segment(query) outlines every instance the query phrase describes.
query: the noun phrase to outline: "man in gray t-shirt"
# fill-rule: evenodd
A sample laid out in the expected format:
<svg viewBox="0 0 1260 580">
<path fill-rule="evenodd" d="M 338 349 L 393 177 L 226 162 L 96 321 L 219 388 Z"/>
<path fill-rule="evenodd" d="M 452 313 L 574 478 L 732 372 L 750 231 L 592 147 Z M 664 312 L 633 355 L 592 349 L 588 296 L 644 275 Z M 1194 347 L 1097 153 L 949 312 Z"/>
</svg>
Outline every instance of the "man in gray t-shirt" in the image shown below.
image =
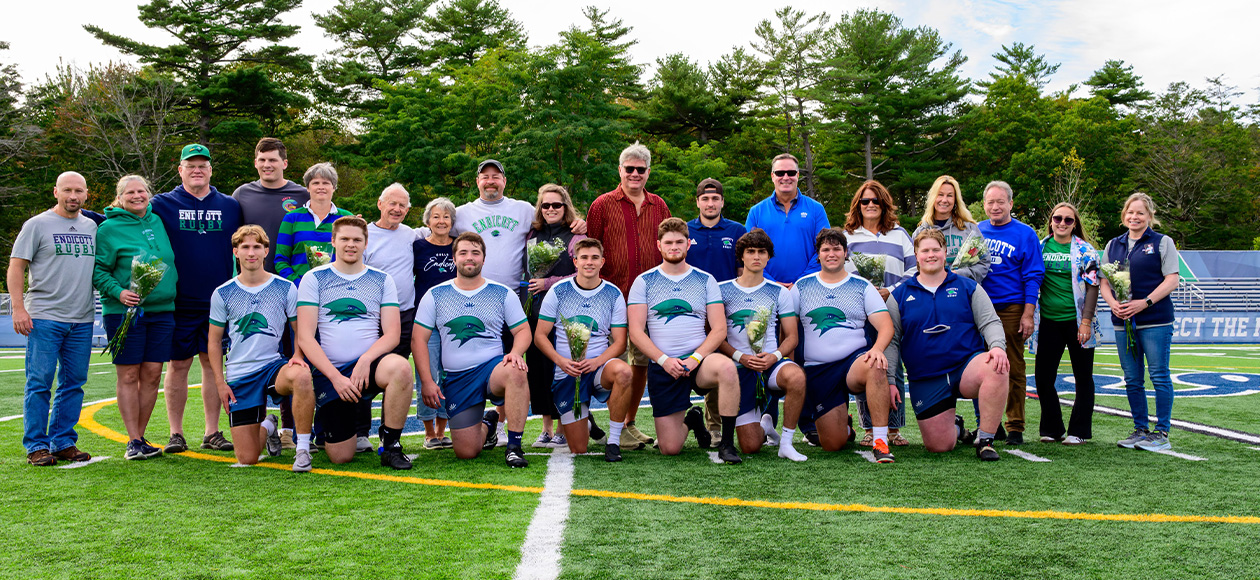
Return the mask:
<svg viewBox="0 0 1260 580">
<path fill-rule="evenodd" d="M 274 262 L 278 233 L 285 214 L 306 204 L 310 199 L 308 191 L 304 187 L 284 178 L 284 171 L 288 166 L 286 147 L 280 140 L 268 137 L 260 140 L 256 147 L 254 163 L 260 180 L 243 184 L 233 192 L 232 196 L 241 206 L 244 224 L 256 224 L 263 228 L 271 241 L 268 255 L 264 265 L 267 272 L 274 273 Z"/>
<path fill-rule="evenodd" d="M 26 221 L 14 244 L 7 274 L 7 282 L 11 297 L 14 331 L 27 337 L 25 364 L 24 430 L 23 443 L 30 464 L 38 466 L 56 465 L 57 461 L 88 461 L 92 456 L 76 448 L 77 434 L 73 428 L 79 419 L 90 356 L 94 316 L 93 307 L 92 276 L 95 263 L 95 222 L 80 213 L 88 193 L 85 179 L 76 172 L 65 172 L 58 177 L 54 191 L 56 206 Z M 59 378 L 55 399 L 50 396 L 54 374 Z M 28 268 L 30 272 L 29 290 L 23 295 Z"/>
</svg>

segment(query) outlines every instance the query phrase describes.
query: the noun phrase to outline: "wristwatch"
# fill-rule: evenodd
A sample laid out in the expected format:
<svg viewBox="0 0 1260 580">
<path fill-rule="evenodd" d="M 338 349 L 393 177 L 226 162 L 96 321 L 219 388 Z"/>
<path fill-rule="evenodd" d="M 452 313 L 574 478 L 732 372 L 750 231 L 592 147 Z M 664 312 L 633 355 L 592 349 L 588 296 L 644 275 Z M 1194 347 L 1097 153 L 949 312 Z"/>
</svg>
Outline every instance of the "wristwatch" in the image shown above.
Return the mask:
<svg viewBox="0 0 1260 580">
<path fill-rule="evenodd" d="M 1147 307 L 1149 307 L 1153 306 L 1153 302 L 1148 296 L 1145 300 Z"/>
</svg>

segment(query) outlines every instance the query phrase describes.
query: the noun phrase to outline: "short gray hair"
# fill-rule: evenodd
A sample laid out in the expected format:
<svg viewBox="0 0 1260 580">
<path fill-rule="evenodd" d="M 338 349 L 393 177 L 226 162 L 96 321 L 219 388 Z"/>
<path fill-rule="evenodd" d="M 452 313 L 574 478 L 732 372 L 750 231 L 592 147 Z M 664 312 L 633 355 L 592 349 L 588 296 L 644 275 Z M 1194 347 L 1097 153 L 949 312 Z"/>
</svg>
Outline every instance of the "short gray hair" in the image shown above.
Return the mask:
<svg viewBox="0 0 1260 580">
<path fill-rule="evenodd" d="M 456 208 L 452 201 L 445 197 L 440 197 L 430 201 L 425 207 L 422 217 L 422 222 L 427 226 L 434 210 L 444 210 L 450 215 L 453 222 L 455 216 Z"/>
<path fill-rule="evenodd" d="M 637 141 L 624 149 L 621 153 L 619 159 L 619 165 L 623 166 L 629 160 L 639 160 L 644 162 L 649 168 L 651 164 L 651 153 L 649 149 Z"/>
<path fill-rule="evenodd" d="M 392 191 L 397 191 L 403 194 L 407 199 L 407 207 L 410 208 L 411 206 L 409 193 L 403 185 L 397 182 L 394 182 L 382 190 L 382 192 L 378 198 L 378 201 L 384 201 L 387 195 Z"/>
<path fill-rule="evenodd" d="M 323 162 L 311 166 L 306 171 L 303 176 L 304 185 L 309 186 L 310 182 L 317 178 L 328 179 L 336 190 L 338 183 L 338 176 L 337 172 L 331 163 Z"/>
<path fill-rule="evenodd" d="M 984 188 L 982 195 L 986 194 L 990 189 L 995 187 L 1000 189 L 1005 192 L 1009 202 L 1013 202 L 1013 191 L 1011 187 L 1007 182 L 999 180 L 989 182 Z"/>
</svg>

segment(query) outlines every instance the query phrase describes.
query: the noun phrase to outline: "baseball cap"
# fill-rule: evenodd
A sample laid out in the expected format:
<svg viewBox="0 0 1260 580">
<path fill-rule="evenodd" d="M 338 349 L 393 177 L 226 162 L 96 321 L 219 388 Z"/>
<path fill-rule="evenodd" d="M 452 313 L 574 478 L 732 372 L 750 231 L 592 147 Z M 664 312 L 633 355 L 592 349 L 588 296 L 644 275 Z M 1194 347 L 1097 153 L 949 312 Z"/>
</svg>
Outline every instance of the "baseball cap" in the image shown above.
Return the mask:
<svg viewBox="0 0 1260 580">
<path fill-rule="evenodd" d="M 483 171 L 485 167 L 492 166 L 498 169 L 500 173 L 506 174 L 503 165 L 499 161 L 492 159 L 486 159 L 479 164 L 477 168 L 477 173 L 478 175 Z"/>
<path fill-rule="evenodd" d="M 195 143 L 187 145 L 182 149 L 180 160 L 186 160 L 192 157 L 201 156 L 211 160 L 211 155 L 209 149 L 203 145 Z"/>
<path fill-rule="evenodd" d="M 714 189 L 717 194 L 724 196 L 722 184 L 718 180 L 711 178 L 706 178 L 697 185 L 696 195 L 698 197 L 706 193 L 706 190 L 710 189 Z"/>
</svg>

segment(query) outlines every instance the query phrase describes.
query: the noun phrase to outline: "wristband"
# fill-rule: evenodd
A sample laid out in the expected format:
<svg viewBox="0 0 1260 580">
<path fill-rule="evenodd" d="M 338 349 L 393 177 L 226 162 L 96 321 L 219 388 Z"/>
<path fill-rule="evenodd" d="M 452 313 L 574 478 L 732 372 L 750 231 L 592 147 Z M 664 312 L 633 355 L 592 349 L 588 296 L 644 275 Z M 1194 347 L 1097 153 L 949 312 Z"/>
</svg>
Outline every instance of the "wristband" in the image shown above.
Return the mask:
<svg viewBox="0 0 1260 580">
<path fill-rule="evenodd" d="M 784 356 L 781 351 L 777 350 L 772 353 L 775 355 L 777 360 L 781 361 L 784 357 Z"/>
<path fill-rule="evenodd" d="M 736 350 L 735 350 L 733 354 L 733 358 L 734 362 L 739 363 L 742 358 L 742 357 L 746 354 L 740 351 Z"/>
<path fill-rule="evenodd" d="M 658 366 L 663 366 L 665 362 L 669 357 L 665 354 L 661 354 L 663 355 L 656 360 Z"/>
<path fill-rule="evenodd" d="M 699 364 L 703 362 L 703 357 L 699 356 L 697 353 L 693 352 L 687 357 L 693 359 Z"/>
</svg>

